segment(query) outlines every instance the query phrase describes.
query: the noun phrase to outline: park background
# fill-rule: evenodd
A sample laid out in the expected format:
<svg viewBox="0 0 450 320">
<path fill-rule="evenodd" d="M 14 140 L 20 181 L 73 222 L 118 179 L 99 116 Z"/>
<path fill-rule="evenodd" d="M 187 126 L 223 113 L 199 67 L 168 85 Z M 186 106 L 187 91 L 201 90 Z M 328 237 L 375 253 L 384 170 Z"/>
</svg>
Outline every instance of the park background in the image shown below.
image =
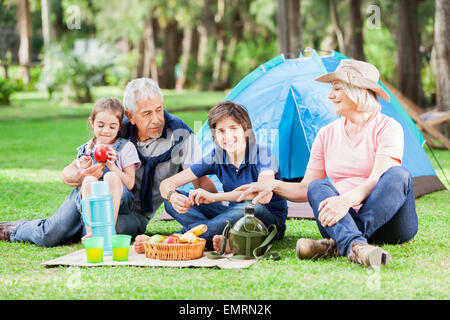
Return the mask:
<svg viewBox="0 0 450 320">
<path fill-rule="evenodd" d="M 350 57 L 367 61 L 377 66 L 383 79 L 416 104 L 423 113 L 450 111 L 450 59 L 449 2 L 444 0 L 243 0 L 136 0 L 130 1 L 108 0 L 0 0 L 0 151 L 0 221 L 50 217 L 71 190 L 60 181 L 61 170 L 74 159 L 76 148 L 90 137 L 87 120 L 93 101 L 104 96 L 115 96 L 121 100 L 124 87 L 129 80 L 138 77 L 150 77 L 159 83 L 165 95 L 164 106 L 194 128 L 194 122 L 205 120 L 209 109 L 224 98 L 229 90 L 252 70 L 280 53 L 296 58 L 303 49 L 311 47 L 326 55 L 329 50 L 336 50 Z M 431 299 L 449 299 L 449 196 L 446 190 L 426 195 L 416 200 L 419 222 L 419 232 L 415 239 L 401 246 L 382 246 L 393 255 L 392 264 L 380 270 L 368 270 L 348 262 L 345 257 L 320 261 L 299 261 L 294 254 L 296 240 L 301 237 L 320 239 L 315 221 L 288 219 L 285 239 L 274 244 L 273 249 L 281 254 L 281 261 L 261 261 L 247 270 L 106 267 L 102 268 L 43 268 L 40 263 L 83 248 L 80 243 L 52 248 L 40 248 L 32 244 L 0 242 L 0 299 Z M 449 188 L 450 153 L 444 148 L 425 149 L 441 181 Z M 147 234 L 169 234 L 179 229 L 179 223 L 158 221 L 162 206 L 147 227 Z M 448 138 L 448 121 L 436 127 Z"/>
</svg>

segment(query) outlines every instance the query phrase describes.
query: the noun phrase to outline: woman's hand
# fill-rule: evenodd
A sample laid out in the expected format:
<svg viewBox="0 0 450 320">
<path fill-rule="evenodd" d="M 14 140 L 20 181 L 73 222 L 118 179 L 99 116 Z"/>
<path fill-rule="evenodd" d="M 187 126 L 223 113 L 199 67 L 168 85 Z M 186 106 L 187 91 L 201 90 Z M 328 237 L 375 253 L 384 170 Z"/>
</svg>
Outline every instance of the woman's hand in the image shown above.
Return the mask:
<svg viewBox="0 0 450 320">
<path fill-rule="evenodd" d="M 174 192 L 170 197 L 170 203 L 175 210 L 180 214 L 184 214 L 188 211 L 192 204 L 189 198 L 184 195 L 177 192 Z"/>
<path fill-rule="evenodd" d="M 196 204 L 196 205 L 205 204 L 209 204 L 215 202 L 215 194 L 212 193 L 200 188 L 190 191 L 189 198 L 190 202 L 191 200 L 191 205 Z"/>
<path fill-rule="evenodd" d="M 252 182 L 254 183 L 240 186 L 233 191 L 240 191 L 243 193 L 238 197 L 238 202 L 246 200 L 252 200 L 253 205 L 257 203 L 265 204 L 269 203 L 273 195 L 273 186 L 270 184 L 264 185 L 258 182 Z"/>
<path fill-rule="evenodd" d="M 325 199 L 319 204 L 318 211 L 320 212 L 318 217 L 323 227 L 330 227 L 334 225 L 344 217 L 348 212 L 351 205 L 344 197 L 340 196 L 336 196 Z"/>
</svg>

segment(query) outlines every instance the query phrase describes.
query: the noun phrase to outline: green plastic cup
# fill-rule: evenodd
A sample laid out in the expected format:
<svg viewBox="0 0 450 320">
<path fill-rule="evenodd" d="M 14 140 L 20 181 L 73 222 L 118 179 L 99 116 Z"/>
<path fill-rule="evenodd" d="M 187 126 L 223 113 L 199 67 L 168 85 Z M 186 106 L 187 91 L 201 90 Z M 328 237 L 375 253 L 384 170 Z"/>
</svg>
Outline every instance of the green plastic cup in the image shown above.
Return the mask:
<svg viewBox="0 0 450 320">
<path fill-rule="evenodd" d="M 90 237 L 92 238 L 87 238 L 83 240 L 87 256 L 87 262 L 90 263 L 98 263 L 103 262 L 103 252 L 104 238 L 102 237 Z"/>
<path fill-rule="evenodd" d="M 131 236 L 129 235 L 113 235 L 112 238 L 112 251 L 113 261 L 128 261 L 129 248 L 131 243 Z"/>
</svg>

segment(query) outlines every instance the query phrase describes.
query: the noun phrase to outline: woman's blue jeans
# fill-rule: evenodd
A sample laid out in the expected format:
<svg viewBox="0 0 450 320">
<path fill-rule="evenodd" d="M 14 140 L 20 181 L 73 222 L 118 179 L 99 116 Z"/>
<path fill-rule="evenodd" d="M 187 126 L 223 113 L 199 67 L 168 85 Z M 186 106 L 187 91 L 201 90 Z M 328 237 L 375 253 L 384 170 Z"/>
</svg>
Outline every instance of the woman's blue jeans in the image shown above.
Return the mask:
<svg viewBox="0 0 450 320">
<path fill-rule="evenodd" d="M 352 207 L 341 220 L 331 227 L 323 227 L 318 219 L 319 213 L 318 209 L 320 202 L 330 197 L 337 196 L 338 192 L 330 182 L 324 179 L 311 182 L 308 187 L 308 200 L 313 210 L 320 233 L 325 238 L 333 238 L 337 244 L 340 254 L 348 256 L 352 243 L 357 242 L 381 244 L 396 244 L 409 241 L 415 236 L 418 230 L 418 218 L 416 212 L 414 195 L 411 176 L 407 170 L 399 166 L 389 168 L 382 176 L 357 213 Z"/>
<path fill-rule="evenodd" d="M 207 240 L 206 247 L 212 250 L 212 238 L 216 235 L 221 235 L 228 221 L 233 225 L 238 220 L 244 216 L 244 209 L 251 201 L 246 201 L 230 206 L 225 206 L 219 203 L 204 204 L 192 206 L 185 214 L 181 214 L 176 211 L 169 202 L 165 200 L 164 205 L 166 212 L 179 222 L 183 227 L 179 233 L 184 233 L 196 226 L 204 223 L 207 227 L 207 231 L 200 236 Z M 279 215 L 271 212 L 263 205 L 256 203 L 254 212 L 255 216 L 263 222 L 266 227 L 274 223 L 277 228 L 277 239 L 282 239 L 286 228 L 285 223 L 286 217 L 281 212 Z M 176 191 L 187 196 L 188 193 L 181 191 Z"/>
</svg>

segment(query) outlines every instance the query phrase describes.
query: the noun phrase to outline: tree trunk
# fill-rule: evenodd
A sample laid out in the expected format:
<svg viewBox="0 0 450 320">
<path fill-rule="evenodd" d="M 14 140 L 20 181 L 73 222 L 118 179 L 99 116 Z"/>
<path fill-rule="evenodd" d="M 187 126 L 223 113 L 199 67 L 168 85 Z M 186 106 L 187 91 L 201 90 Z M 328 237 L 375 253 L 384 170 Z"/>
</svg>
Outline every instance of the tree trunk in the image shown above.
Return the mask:
<svg viewBox="0 0 450 320">
<path fill-rule="evenodd" d="M 278 51 L 281 53 L 286 53 L 290 52 L 289 43 L 289 30 L 287 22 L 288 20 L 287 0 L 278 0 L 277 22 L 278 36 Z"/>
<path fill-rule="evenodd" d="M 434 39 L 433 58 L 434 70 L 436 82 L 436 101 L 438 109 L 442 111 L 450 111 L 450 26 L 449 22 L 450 16 L 450 4 L 448 0 L 436 0 L 435 3 Z M 443 130 L 447 137 L 450 136 L 450 124 L 448 121 L 444 126 Z"/>
<path fill-rule="evenodd" d="M 218 9 L 215 20 L 216 22 L 216 42 L 217 40 L 216 49 L 216 54 L 214 59 L 213 70 L 213 82 L 217 82 L 219 79 L 220 73 L 222 66 L 223 55 L 224 47 L 224 22 L 225 4 L 225 0 L 218 0 Z"/>
<path fill-rule="evenodd" d="M 186 83 L 186 76 L 188 69 L 189 61 L 191 53 L 191 49 L 193 33 L 193 30 L 191 26 L 187 26 L 184 31 L 182 45 L 181 69 L 181 71 L 180 77 L 177 81 L 177 89 L 183 89 Z"/>
<path fill-rule="evenodd" d="M 145 53 L 145 41 L 144 37 L 142 37 L 138 44 L 134 49 L 133 51 L 134 51 L 137 57 L 136 65 L 135 66 L 132 76 L 133 79 L 143 77 L 144 57 Z"/>
<path fill-rule="evenodd" d="M 179 59 L 180 39 L 181 38 L 178 31 L 178 22 L 173 20 L 167 24 L 164 33 L 165 35 L 163 47 L 163 63 L 162 70 L 163 72 L 160 79 L 160 88 L 166 88 L 171 89 L 175 87 L 175 77 L 174 75 L 175 67 Z"/>
<path fill-rule="evenodd" d="M 287 54 L 296 54 L 302 49 L 301 32 L 300 7 L 300 0 L 278 0 L 277 22 L 278 32 L 278 51 Z"/>
<path fill-rule="evenodd" d="M 208 34 L 212 32 L 213 18 L 209 8 L 212 6 L 212 0 L 204 0 L 201 22 L 197 30 L 199 35 L 199 39 L 197 59 L 197 71 L 195 79 L 196 81 L 196 88 L 198 89 L 202 88 L 202 77 L 204 70 L 206 60 L 206 56 L 208 45 Z"/>
<path fill-rule="evenodd" d="M 52 36 L 50 17 L 51 8 L 50 7 L 51 4 L 49 0 L 41 0 L 41 9 L 42 29 L 42 34 L 43 38 L 44 46 L 48 46 L 50 44 Z"/>
<path fill-rule="evenodd" d="M 30 80 L 30 76 L 31 50 L 31 27 L 30 6 L 28 0 L 18 0 L 17 23 L 17 27 L 19 32 L 20 40 L 19 52 L 18 53 L 19 57 L 20 71 L 19 69 L 20 76 L 23 80 L 24 84 L 28 84 Z"/>
<path fill-rule="evenodd" d="M 158 85 L 158 73 L 156 61 L 155 35 L 153 25 L 153 15 L 151 11 L 147 18 L 145 26 L 144 35 L 144 52 L 143 57 L 144 55 L 143 66 L 143 77 L 152 78 Z"/>
<path fill-rule="evenodd" d="M 330 15 L 332 20 L 334 31 L 336 35 L 339 48 L 340 52 L 345 55 L 347 52 L 345 45 L 344 36 L 344 34 L 339 21 L 337 9 L 336 2 L 335 0 L 329 0 L 330 10 Z"/>
<path fill-rule="evenodd" d="M 239 5 L 239 1 L 233 1 L 233 7 L 231 15 L 231 37 L 229 42 L 227 45 L 227 49 L 225 61 L 224 61 L 221 73 L 220 82 L 224 84 L 225 86 L 229 85 L 229 77 L 231 66 L 235 52 L 235 49 L 238 41 L 242 38 L 243 30 L 243 22 L 240 13 L 243 9 Z"/>
<path fill-rule="evenodd" d="M 404 95 L 413 101 L 418 105 L 424 107 L 425 104 L 421 81 L 421 62 L 419 49 L 420 45 L 420 33 L 418 29 L 418 17 L 417 8 L 418 0 L 399 0 L 398 5 L 398 31 L 397 36 L 398 48 L 397 52 L 398 74 L 398 88 Z"/>
<path fill-rule="evenodd" d="M 346 46 L 347 51 L 347 55 L 355 59 L 360 60 L 365 60 L 364 52 L 363 47 L 363 22 L 361 14 L 361 0 L 349 0 L 349 26 L 350 28 L 348 36 L 348 43 Z"/>
<path fill-rule="evenodd" d="M 288 8 L 289 14 L 288 18 L 289 30 L 289 41 L 290 51 L 295 53 L 299 53 L 302 49 L 301 28 L 300 4 L 300 0 L 288 0 Z"/>
</svg>

